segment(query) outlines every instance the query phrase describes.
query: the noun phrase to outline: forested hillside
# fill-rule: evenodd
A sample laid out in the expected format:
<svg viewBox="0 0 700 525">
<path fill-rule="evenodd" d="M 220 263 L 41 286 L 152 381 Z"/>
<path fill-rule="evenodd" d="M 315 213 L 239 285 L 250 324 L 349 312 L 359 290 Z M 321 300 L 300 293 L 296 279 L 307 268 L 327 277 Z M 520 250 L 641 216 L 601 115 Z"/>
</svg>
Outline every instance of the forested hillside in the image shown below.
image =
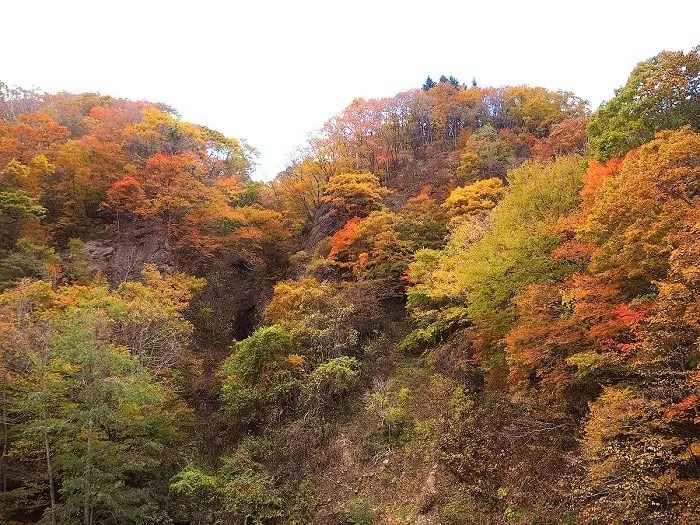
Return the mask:
<svg viewBox="0 0 700 525">
<path fill-rule="evenodd" d="M 314 134 L 292 164 L 269 183 L 250 179 L 257 151 L 244 142 L 182 120 L 171 106 L 93 94 L 47 93 L 0 85 L 0 524 L 356 524 L 700 525 L 700 46 L 688 52 L 663 52 L 637 65 L 613 98 L 594 110 L 573 93 L 532 86 L 484 87 L 445 76 L 387 99 L 357 99 Z"/>
</svg>

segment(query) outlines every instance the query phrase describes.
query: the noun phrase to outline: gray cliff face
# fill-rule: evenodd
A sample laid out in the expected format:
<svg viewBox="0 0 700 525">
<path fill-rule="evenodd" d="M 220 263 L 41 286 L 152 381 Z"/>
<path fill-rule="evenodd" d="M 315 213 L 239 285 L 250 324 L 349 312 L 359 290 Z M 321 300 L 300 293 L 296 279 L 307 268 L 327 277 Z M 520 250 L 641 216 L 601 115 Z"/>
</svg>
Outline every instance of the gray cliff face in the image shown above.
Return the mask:
<svg viewBox="0 0 700 525">
<path fill-rule="evenodd" d="M 228 258 L 216 269 L 210 268 L 206 275 L 207 281 L 206 287 L 192 299 L 187 315 L 196 328 L 194 336 L 198 345 L 209 348 L 229 348 L 231 341 L 243 339 L 249 335 L 259 321 L 262 310 L 272 294 L 272 287 L 279 277 L 271 276 L 265 265 L 256 265 L 242 253 Z M 144 265 L 153 264 L 163 275 L 175 272 L 195 273 L 188 264 L 192 262 L 177 252 L 163 227 L 157 224 L 142 222 L 121 224 L 120 230 L 107 229 L 100 236 L 85 241 L 91 269 L 103 275 L 113 287 L 127 281 L 140 280 Z M 211 318 L 199 318 L 201 308 L 214 310 L 217 314 Z"/>
<path fill-rule="evenodd" d="M 345 217 L 340 217 L 335 215 L 331 207 L 328 203 L 323 203 L 316 211 L 311 227 L 303 240 L 303 248 L 308 253 L 312 253 L 316 247 L 322 240 L 331 235 L 341 228 L 344 222 Z"/>
<path fill-rule="evenodd" d="M 161 228 L 152 224 L 132 224 L 122 226 L 121 231 L 108 234 L 103 238 L 86 241 L 92 269 L 105 275 L 110 283 L 115 285 L 128 280 L 138 279 L 144 264 L 154 264 L 160 269 L 166 271 L 172 270 L 173 254 L 165 233 Z"/>
</svg>

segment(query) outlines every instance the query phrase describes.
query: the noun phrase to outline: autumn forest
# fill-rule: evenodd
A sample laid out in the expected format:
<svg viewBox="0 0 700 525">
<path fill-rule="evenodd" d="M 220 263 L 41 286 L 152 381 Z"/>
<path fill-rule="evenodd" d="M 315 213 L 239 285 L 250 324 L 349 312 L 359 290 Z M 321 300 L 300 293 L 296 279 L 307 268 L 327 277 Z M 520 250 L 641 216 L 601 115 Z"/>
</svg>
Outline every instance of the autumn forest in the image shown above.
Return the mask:
<svg viewBox="0 0 700 525">
<path fill-rule="evenodd" d="M 48 93 L 0 83 L 0 523 L 15 525 L 277 525 L 429 525 L 700 525 L 700 46 L 686 52 L 666 50 L 638 64 L 612 98 L 595 108 L 574 93 L 524 85 L 485 88 L 475 80 L 443 76 L 388 98 L 354 100 L 310 137 L 291 164 L 268 183 L 252 180 L 257 150 L 246 142 L 183 120 L 172 106 L 93 93 Z"/>
</svg>

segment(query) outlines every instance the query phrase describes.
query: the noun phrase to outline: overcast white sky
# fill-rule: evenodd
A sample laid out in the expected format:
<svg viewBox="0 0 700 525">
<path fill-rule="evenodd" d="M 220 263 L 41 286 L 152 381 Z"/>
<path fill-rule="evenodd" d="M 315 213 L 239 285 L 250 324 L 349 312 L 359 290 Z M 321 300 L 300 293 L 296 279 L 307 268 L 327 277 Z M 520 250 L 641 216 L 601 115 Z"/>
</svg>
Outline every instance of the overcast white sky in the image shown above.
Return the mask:
<svg viewBox="0 0 700 525">
<path fill-rule="evenodd" d="M 486 1 L 408 0 L 244 1 L 64 0 L 2 2 L 0 9 L 1 29 L 0 81 L 50 91 L 95 91 L 114 96 L 168 103 L 180 111 L 184 119 L 209 126 L 231 136 L 244 138 L 261 152 L 256 177 L 270 179 L 286 165 L 291 153 L 330 117 L 343 109 L 355 97 L 379 97 L 420 86 L 428 73 L 435 79 L 443 73 L 468 82 L 475 76 L 480 85 L 528 84 L 571 90 L 597 105 L 623 83 L 634 64 L 663 50 L 689 49 L 700 42 L 700 0 L 688 0 Z"/>
</svg>

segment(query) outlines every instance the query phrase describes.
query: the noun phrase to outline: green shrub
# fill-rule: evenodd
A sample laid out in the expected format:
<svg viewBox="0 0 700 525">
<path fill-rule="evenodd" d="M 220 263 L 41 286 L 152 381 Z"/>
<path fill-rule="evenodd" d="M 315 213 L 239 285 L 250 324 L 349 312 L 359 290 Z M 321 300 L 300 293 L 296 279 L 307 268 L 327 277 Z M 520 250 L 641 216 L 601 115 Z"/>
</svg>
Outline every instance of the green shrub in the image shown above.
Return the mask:
<svg viewBox="0 0 700 525">
<path fill-rule="evenodd" d="M 51 281 L 53 277 L 52 269 L 60 264 L 60 259 L 53 248 L 38 244 L 26 238 L 21 238 L 17 242 L 13 251 L 0 261 L 0 291 L 4 290 L 20 279 L 25 278 L 41 279 Z"/>
<path fill-rule="evenodd" d="M 247 523 L 251 525 L 270 525 L 274 524 L 301 525 L 309 522 L 309 516 L 313 501 L 312 492 L 307 482 L 303 480 L 282 481 L 271 473 L 263 462 L 268 460 L 273 448 L 273 442 L 264 437 L 245 437 L 232 454 L 224 458 L 221 466 L 215 473 L 208 473 L 203 469 L 190 464 L 171 479 L 170 488 L 171 500 L 179 521 L 200 525 L 219 523 Z"/>
<path fill-rule="evenodd" d="M 266 472 L 247 470 L 230 478 L 222 487 L 223 500 L 222 513 L 227 519 L 226 521 L 235 523 L 247 518 L 247 523 L 254 525 L 266 525 L 284 517 L 284 501 L 275 487 L 274 479 Z"/>
<path fill-rule="evenodd" d="M 346 521 L 349 525 L 372 525 L 374 522 L 374 513 L 368 502 L 362 498 L 357 498 L 350 501 L 346 507 L 344 512 Z"/>
<path fill-rule="evenodd" d="M 459 329 L 468 325 L 468 321 L 466 315 L 466 310 L 462 307 L 444 307 L 437 312 L 432 320 L 424 320 L 418 327 L 413 330 L 403 339 L 399 345 L 399 349 L 408 356 L 417 356 L 423 353 L 425 350 L 435 346 Z"/>
<path fill-rule="evenodd" d="M 493 513 L 496 509 L 495 502 L 476 497 L 465 485 L 461 485 L 452 496 L 449 501 L 442 510 L 442 517 L 444 525 L 479 525 L 492 522 Z"/>
<path fill-rule="evenodd" d="M 183 513 L 186 518 L 193 523 L 211 523 L 220 504 L 220 481 L 219 477 L 207 473 L 193 465 L 188 465 L 175 476 L 171 481 L 169 489 L 175 500 L 179 511 Z"/>
<path fill-rule="evenodd" d="M 306 399 L 311 408 L 319 409 L 328 406 L 341 399 L 359 384 L 359 362 L 355 357 L 342 356 L 330 360 L 320 365 L 309 374 L 304 387 Z"/>
<path fill-rule="evenodd" d="M 218 375 L 221 381 L 221 394 L 224 410 L 246 422 L 260 418 L 267 401 L 275 402 L 282 399 L 292 397 L 295 385 L 287 375 L 269 374 L 270 369 L 274 370 L 277 361 L 287 353 L 292 344 L 292 338 L 288 333 L 277 325 L 258 329 L 246 339 L 236 344 L 232 355 L 224 361 L 219 370 Z M 281 379 L 279 384 L 271 382 L 270 378 Z M 263 373 L 267 370 L 268 374 Z"/>
<path fill-rule="evenodd" d="M 271 362 L 285 350 L 289 348 L 292 342 L 291 337 L 287 332 L 277 325 L 261 328 L 254 332 L 247 338 L 235 344 L 234 353 L 222 364 L 221 373 L 227 376 L 235 376 L 238 380 L 255 381 L 265 365 Z"/>
<path fill-rule="evenodd" d="M 68 256 L 65 262 L 65 276 L 70 282 L 83 283 L 89 282 L 91 274 L 90 257 L 86 244 L 80 239 L 76 238 L 71 238 L 68 242 L 67 248 L 68 250 Z"/>
</svg>

